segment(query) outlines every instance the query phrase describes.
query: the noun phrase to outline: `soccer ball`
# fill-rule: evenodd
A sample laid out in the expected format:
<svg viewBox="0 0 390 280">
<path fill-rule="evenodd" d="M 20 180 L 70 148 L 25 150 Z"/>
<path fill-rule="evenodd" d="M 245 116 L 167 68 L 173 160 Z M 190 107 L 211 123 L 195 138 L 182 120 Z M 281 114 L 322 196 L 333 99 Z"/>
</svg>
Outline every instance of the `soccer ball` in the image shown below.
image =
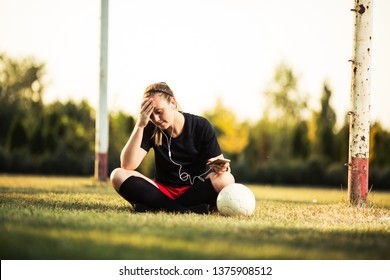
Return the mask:
<svg viewBox="0 0 390 280">
<path fill-rule="evenodd" d="M 255 197 L 253 193 L 249 188 L 242 184 L 234 183 L 223 188 L 218 195 L 217 200 L 217 208 L 219 212 L 223 215 L 228 216 L 248 216 L 252 215 L 255 209 L 256 203 Z"/>
</svg>

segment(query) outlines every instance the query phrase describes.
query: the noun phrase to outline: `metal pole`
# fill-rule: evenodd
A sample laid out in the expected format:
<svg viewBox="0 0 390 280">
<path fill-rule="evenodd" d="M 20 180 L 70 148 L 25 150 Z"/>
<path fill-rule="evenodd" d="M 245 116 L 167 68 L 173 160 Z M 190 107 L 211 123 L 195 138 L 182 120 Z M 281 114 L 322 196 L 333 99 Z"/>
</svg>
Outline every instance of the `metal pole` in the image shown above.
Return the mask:
<svg viewBox="0 0 390 280">
<path fill-rule="evenodd" d="M 354 35 L 352 60 L 352 70 L 350 108 L 349 156 L 348 171 L 348 193 L 349 201 L 355 205 L 361 205 L 366 203 L 368 194 L 369 162 L 370 114 L 370 84 L 371 62 L 372 20 L 373 0 L 354 0 L 355 4 L 353 11 L 355 13 L 354 22 Z"/>
<path fill-rule="evenodd" d="M 108 175 L 108 152 L 109 132 L 107 102 L 107 81 L 108 49 L 108 0 L 101 0 L 101 27 L 100 50 L 100 73 L 99 96 L 99 100 L 96 119 L 95 150 L 95 178 L 101 181 L 106 180 Z"/>
</svg>

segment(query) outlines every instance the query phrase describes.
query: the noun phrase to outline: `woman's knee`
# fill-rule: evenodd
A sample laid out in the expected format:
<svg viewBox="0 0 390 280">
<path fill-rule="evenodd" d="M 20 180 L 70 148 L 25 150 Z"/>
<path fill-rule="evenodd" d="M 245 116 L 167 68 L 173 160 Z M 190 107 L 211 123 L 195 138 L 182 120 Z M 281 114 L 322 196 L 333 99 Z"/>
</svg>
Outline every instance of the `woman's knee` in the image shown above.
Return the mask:
<svg viewBox="0 0 390 280">
<path fill-rule="evenodd" d="M 119 192 L 119 190 L 123 182 L 129 177 L 133 175 L 134 175 L 135 171 L 127 170 L 126 170 L 122 168 L 117 168 L 113 170 L 110 175 L 110 180 L 112 185 L 117 192 Z"/>
<path fill-rule="evenodd" d="M 218 193 L 225 187 L 228 185 L 235 183 L 235 179 L 233 175 L 229 172 L 226 172 L 218 174 L 213 172 L 213 173 L 209 174 L 211 175 L 210 178 L 214 188 Z"/>
<path fill-rule="evenodd" d="M 137 171 L 124 169 L 122 168 L 116 168 L 111 172 L 110 179 L 111 183 L 116 191 L 119 192 L 119 190 L 124 181 L 126 181 L 129 177 L 134 176 L 139 177 L 144 179 L 152 184 L 157 187 L 157 186 L 154 181 L 145 176 Z"/>
</svg>

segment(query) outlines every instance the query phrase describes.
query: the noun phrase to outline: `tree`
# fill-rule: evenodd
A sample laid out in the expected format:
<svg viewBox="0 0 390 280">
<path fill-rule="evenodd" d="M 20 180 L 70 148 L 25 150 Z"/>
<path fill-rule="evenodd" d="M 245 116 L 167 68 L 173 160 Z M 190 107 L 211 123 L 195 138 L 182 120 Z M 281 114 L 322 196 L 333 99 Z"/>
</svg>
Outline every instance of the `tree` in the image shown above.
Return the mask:
<svg viewBox="0 0 390 280">
<path fill-rule="evenodd" d="M 291 68 L 282 62 L 276 69 L 273 79 L 264 93 L 267 101 L 267 105 L 263 117 L 267 122 L 273 124 L 267 126 L 270 130 L 266 133 L 272 141 L 271 149 L 268 156 L 276 160 L 288 160 L 294 153 L 297 157 L 297 153 L 303 152 L 302 158 L 307 156 L 307 151 L 304 151 L 304 146 L 308 141 L 307 139 L 308 135 L 307 130 L 302 123 L 304 114 L 307 108 L 307 97 L 302 94 L 298 89 L 298 81 L 296 76 Z"/>
<path fill-rule="evenodd" d="M 42 125 L 42 135 L 44 147 L 39 159 L 41 167 L 40 171 L 45 173 L 89 175 L 93 174 L 94 148 L 94 113 L 92 108 L 85 100 L 78 103 L 69 100 L 64 104 L 58 101 L 48 105 L 45 108 L 45 114 L 44 121 Z"/>
<path fill-rule="evenodd" d="M 0 143 L 3 147 L 7 144 L 8 148 L 14 148 L 15 145 L 9 143 L 16 143 L 21 140 L 14 138 L 26 133 L 26 137 L 31 137 L 31 133 L 35 131 L 36 126 L 40 126 L 40 122 L 36 122 L 36 117 L 42 115 L 43 107 L 42 96 L 44 88 L 43 79 L 45 65 L 42 63 L 37 63 L 33 58 L 27 58 L 18 60 L 10 58 L 4 54 L 0 54 Z"/>
<path fill-rule="evenodd" d="M 298 89 L 298 83 L 297 78 L 290 67 L 283 63 L 281 63 L 276 68 L 273 79 L 265 91 L 265 96 L 268 101 L 268 105 L 265 110 L 265 115 L 269 116 L 272 119 L 280 120 L 287 124 L 291 123 L 295 124 L 301 120 L 304 112 L 307 108 L 307 97 L 303 95 Z"/>
<path fill-rule="evenodd" d="M 334 129 L 336 122 L 336 116 L 335 112 L 331 106 L 330 103 L 332 92 L 329 87 L 326 83 L 324 83 L 322 95 L 321 100 L 321 109 L 317 117 L 316 124 L 316 137 L 314 145 L 316 153 L 325 158 L 334 159 L 334 146 L 335 142 L 334 135 Z"/>
<path fill-rule="evenodd" d="M 334 158 L 336 162 L 346 163 L 348 162 L 349 136 L 349 120 L 348 116 L 346 116 L 343 125 L 335 135 L 335 156 Z"/>
<path fill-rule="evenodd" d="M 382 167 L 390 164 L 390 159 L 388 155 L 390 148 L 390 133 L 384 130 L 379 123 L 374 123 L 371 128 L 370 133 L 370 163 L 374 167 L 379 166 L 377 167 Z"/>
<path fill-rule="evenodd" d="M 244 152 L 245 157 L 245 161 L 247 165 L 253 168 L 267 162 L 272 156 L 273 158 L 272 151 L 273 145 L 274 127 L 273 123 L 265 117 L 251 127 L 250 131 L 249 142 Z"/>
<path fill-rule="evenodd" d="M 293 131 L 292 142 L 292 154 L 294 158 L 304 159 L 308 158 L 310 151 L 310 142 L 308 138 L 308 126 L 306 121 L 301 121 L 295 128 Z"/>
<path fill-rule="evenodd" d="M 206 118 L 210 120 L 216 132 L 222 150 L 230 157 L 236 158 L 244 149 L 247 146 L 249 138 L 249 125 L 246 123 L 239 123 L 236 118 L 233 112 L 225 107 L 223 103 L 222 99 L 218 99 L 214 108 L 210 111 L 205 113 Z"/>
</svg>

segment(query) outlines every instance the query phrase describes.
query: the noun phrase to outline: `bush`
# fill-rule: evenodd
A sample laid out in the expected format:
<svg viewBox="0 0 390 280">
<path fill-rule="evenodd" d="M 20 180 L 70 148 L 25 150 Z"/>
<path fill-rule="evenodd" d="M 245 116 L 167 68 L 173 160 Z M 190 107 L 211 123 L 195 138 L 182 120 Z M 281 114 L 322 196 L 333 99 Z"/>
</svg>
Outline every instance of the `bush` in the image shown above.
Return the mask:
<svg viewBox="0 0 390 280">
<path fill-rule="evenodd" d="M 329 165 L 326 170 L 325 172 L 324 181 L 327 185 L 338 186 L 342 185 L 343 186 L 347 186 L 348 184 L 348 171 L 347 167 L 340 163 L 334 163 L 330 165 Z"/>
<path fill-rule="evenodd" d="M 315 184 L 322 185 L 326 185 L 326 182 L 324 181 L 324 177 L 326 166 L 326 162 L 324 159 L 317 157 L 311 157 L 306 163 L 304 168 L 305 172 L 303 176 L 304 184 L 317 185 Z"/>
<path fill-rule="evenodd" d="M 388 166 L 381 168 L 377 166 L 372 166 L 374 167 L 370 167 L 369 187 L 373 186 L 372 187 L 378 190 L 390 190 L 390 167 Z"/>
</svg>

